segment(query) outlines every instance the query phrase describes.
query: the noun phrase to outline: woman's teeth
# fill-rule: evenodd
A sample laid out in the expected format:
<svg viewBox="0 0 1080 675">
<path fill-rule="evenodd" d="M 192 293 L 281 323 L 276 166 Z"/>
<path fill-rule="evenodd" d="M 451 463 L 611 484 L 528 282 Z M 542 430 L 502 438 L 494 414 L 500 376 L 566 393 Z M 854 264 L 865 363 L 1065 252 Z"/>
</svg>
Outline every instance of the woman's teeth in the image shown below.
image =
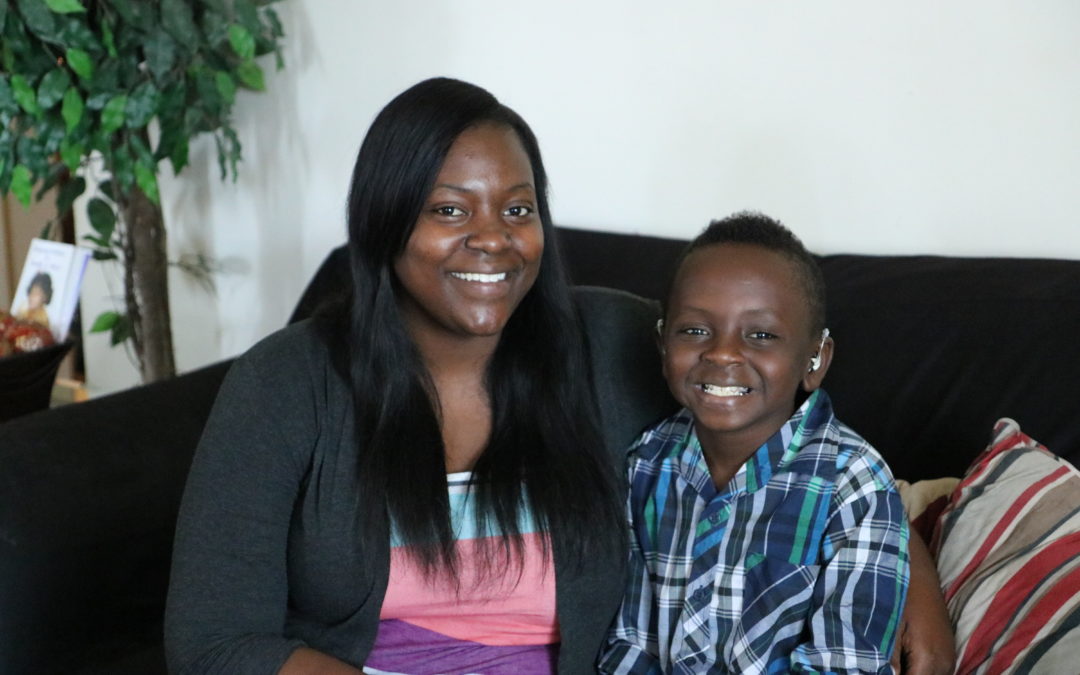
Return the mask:
<svg viewBox="0 0 1080 675">
<path fill-rule="evenodd" d="M 708 384 L 701 385 L 704 392 L 709 395 L 725 397 L 730 396 L 742 396 L 750 393 L 750 388 L 741 386 L 721 386 Z"/>
<path fill-rule="evenodd" d="M 494 283 L 504 281 L 508 277 L 506 273 L 487 274 L 479 273 L 451 272 L 451 276 L 465 281 L 485 283 Z"/>
</svg>

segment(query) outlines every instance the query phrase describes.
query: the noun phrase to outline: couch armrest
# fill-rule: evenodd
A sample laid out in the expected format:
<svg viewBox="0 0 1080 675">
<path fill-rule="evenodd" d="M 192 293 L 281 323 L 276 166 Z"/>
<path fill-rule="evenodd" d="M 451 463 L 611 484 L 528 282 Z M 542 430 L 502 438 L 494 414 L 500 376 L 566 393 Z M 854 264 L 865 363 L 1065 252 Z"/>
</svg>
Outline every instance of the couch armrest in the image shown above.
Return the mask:
<svg viewBox="0 0 1080 675">
<path fill-rule="evenodd" d="M 173 531 L 186 476 L 203 427 L 229 362 L 223 362 L 167 380 L 81 403 L 29 415 L 0 424 L 0 636 L 0 672 L 74 672 L 87 665 L 127 659 L 136 649 L 161 649 L 161 627 L 170 563 Z"/>
</svg>

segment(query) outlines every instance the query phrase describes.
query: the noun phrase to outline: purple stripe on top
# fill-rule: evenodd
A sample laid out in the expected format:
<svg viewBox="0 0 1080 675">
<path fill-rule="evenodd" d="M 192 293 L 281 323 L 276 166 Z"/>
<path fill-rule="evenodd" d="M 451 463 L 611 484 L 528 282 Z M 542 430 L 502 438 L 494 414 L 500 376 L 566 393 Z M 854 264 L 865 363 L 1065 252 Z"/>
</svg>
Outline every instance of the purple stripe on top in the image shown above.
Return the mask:
<svg viewBox="0 0 1080 675">
<path fill-rule="evenodd" d="M 551 675 L 556 672 L 558 645 L 491 646 L 451 637 L 399 620 L 381 620 L 376 643 L 365 665 L 379 670 L 412 675 L 461 675 L 475 673 L 487 675 Z"/>
</svg>

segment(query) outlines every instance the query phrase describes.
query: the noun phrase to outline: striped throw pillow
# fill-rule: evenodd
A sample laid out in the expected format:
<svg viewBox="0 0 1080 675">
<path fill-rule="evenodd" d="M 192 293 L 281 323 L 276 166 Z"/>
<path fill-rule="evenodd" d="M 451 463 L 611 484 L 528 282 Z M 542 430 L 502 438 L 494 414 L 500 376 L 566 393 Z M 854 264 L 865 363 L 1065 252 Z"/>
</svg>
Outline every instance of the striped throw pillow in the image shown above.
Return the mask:
<svg viewBox="0 0 1080 675">
<path fill-rule="evenodd" d="M 977 458 L 955 490 L 934 531 L 931 549 L 935 552 L 945 598 L 956 633 L 959 673 L 1080 673 L 1080 472 L 1023 433 L 1015 421 L 1005 418 L 995 423 L 993 443 Z"/>
</svg>

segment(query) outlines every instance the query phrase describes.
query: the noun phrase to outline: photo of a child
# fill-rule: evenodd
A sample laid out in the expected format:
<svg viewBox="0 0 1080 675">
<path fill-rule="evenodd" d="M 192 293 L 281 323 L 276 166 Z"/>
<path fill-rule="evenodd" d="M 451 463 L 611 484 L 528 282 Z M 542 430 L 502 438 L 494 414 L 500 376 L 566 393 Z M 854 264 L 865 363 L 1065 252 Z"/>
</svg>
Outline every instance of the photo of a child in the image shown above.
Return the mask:
<svg viewBox="0 0 1080 675">
<path fill-rule="evenodd" d="M 47 272 L 37 272 L 32 278 L 26 292 L 26 297 L 23 303 L 15 309 L 14 314 L 16 318 L 29 320 L 46 326 L 50 326 L 50 319 L 46 307 L 52 301 L 53 291 L 52 277 Z"/>
</svg>

